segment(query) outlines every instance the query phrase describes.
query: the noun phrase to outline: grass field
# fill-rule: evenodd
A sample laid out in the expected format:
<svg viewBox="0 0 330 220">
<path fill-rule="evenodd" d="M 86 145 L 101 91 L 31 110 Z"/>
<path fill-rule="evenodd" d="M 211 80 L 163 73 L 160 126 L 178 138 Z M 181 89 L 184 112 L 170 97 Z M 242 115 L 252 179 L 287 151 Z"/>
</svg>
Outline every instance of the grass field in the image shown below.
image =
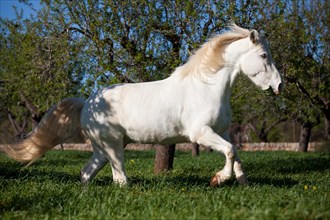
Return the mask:
<svg viewBox="0 0 330 220">
<path fill-rule="evenodd" d="M 330 153 L 263 152 L 240 152 L 250 183 L 249 187 L 241 187 L 233 180 L 218 188 L 209 188 L 209 179 L 218 169 L 224 165 L 224 158 L 216 153 L 210 153 L 202 152 L 198 158 L 192 158 L 189 152 L 176 152 L 173 171 L 157 176 L 153 174 L 154 151 L 141 152 L 133 151 L 126 152 L 126 167 L 131 183 L 128 187 L 120 188 L 112 183 L 110 166 L 105 167 L 91 184 L 87 186 L 82 186 L 79 181 L 79 173 L 82 166 L 86 163 L 90 156 L 91 152 L 59 151 L 50 151 L 46 156 L 31 167 L 22 169 L 21 165 L 0 155 L 0 219 L 98 219 L 330 219 Z"/>
</svg>

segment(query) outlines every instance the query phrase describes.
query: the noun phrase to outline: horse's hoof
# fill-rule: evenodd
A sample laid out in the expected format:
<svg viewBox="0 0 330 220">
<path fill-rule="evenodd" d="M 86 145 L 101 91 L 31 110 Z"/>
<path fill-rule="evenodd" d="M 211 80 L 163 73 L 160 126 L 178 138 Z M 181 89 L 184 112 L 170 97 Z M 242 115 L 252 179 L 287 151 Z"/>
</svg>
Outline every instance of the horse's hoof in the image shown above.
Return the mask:
<svg viewBox="0 0 330 220">
<path fill-rule="evenodd" d="M 237 180 L 240 185 L 244 186 L 248 186 L 248 182 L 247 178 L 245 174 L 242 175 L 235 178 L 237 179 Z"/>
<path fill-rule="evenodd" d="M 210 184 L 211 187 L 215 187 L 219 186 L 218 178 L 217 178 L 215 174 L 211 179 Z"/>
</svg>

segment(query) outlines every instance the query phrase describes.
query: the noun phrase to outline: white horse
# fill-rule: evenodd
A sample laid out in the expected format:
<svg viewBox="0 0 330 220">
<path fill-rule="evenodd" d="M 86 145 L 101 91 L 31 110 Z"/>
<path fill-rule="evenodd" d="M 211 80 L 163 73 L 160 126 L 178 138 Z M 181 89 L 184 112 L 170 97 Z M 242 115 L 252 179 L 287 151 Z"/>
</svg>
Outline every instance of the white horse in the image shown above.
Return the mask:
<svg viewBox="0 0 330 220">
<path fill-rule="evenodd" d="M 253 82 L 264 90 L 271 87 L 276 94 L 280 93 L 282 85 L 282 79 L 273 62 L 266 40 L 255 30 L 250 31 L 232 24 L 229 31 L 214 37 L 207 42 L 191 56 L 187 63 L 177 68 L 171 76 L 163 80 L 144 83 L 113 85 L 98 92 L 90 97 L 85 101 L 77 98 L 65 99 L 52 108 L 29 138 L 18 144 L 1 146 L 2 151 L 12 158 L 22 162 L 32 162 L 40 157 L 46 151 L 58 144 L 66 142 L 81 142 L 86 135 L 91 141 L 94 151 L 91 159 L 81 172 L 81 180 L 85 183 L 89 182 L 106 163 L 110 161 L 114 182 L 124 185 L 128 180 L 125 172 L 124 155 L 124 148 L 126 144 L 132 142 L 170 144 L 190 141 L 206 146 L 225 155 L 226 161 L 224 168 L 213 176 L 211 180 L 211 185 L 216 186 L 231 178 L 234 172 L 239 184 L 246 184 L 247 180 L 235 147 L 230 143 L 227 131 L 231 120 L 230 97 L 235 80 L 240 72 L 246 75 Z"/>
</svg>

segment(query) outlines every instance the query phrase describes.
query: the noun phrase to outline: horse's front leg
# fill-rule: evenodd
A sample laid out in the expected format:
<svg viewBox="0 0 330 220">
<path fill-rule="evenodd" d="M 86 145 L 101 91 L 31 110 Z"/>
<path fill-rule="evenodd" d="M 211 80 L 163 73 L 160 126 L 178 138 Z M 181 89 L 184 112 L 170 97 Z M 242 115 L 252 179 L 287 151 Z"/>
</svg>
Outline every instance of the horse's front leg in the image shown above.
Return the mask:
<svg viewBox="0 0 330 220">
<path fill-rule="evenodd" d="M 211 178 L 211 186 L 215 186 L 219 185 L 232 177 L 233 171 L 234 162 L 237 155 L 236 150 L 233 145 L 217 134 L 208 126 L 205 126 L 197 132 L 195 133 L 194 137 L 191 137 L 192 141 L 205 146 L 209 147 L 214 150 L 215 150 L 224 154 L 226 158 L 226 162 L 224 167 L 221 171 L 217 172 L 215 176 Z"/>
<path fill-rule="evenodd" d="M 234 165 L 234 170 L 235 176 L 239 184 L 243 185 L 247 185 L 248 183 L 248 181 L 246 175 L 243 170 L 242 163 L 238 155 L 238 153 L 236 153 L 236 157 L 235 156 Z M 222 137 L 229 142 L 230 142 L 230 137 L 228 132 L 225 132 Z M 235 146 L 233 144 L 233 150 L 236 152 L 237 152 L 237 150 Z"/>
</svg>

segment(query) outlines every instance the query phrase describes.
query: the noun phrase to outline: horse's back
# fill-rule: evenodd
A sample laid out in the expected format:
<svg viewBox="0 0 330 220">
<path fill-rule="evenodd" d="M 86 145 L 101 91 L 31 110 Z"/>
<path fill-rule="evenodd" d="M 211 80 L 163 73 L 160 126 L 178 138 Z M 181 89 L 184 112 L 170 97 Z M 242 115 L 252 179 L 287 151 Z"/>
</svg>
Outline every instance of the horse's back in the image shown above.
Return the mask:
<svg viewBox="0 0 330 220">
<path fill-rule="evenodd" d="M 167 87 L 166 81 L 159 81 L 157 82 L 147 83 L 127 84 L 115 85 L 102 90 L 92 96 L 87 100 L 82 113 L 82 127 L 90 133 L 95 133 L 111 136 L 116 136 L 121 135 L 132 141 L 137 142 L 151 143 L 176 142 L 184 141 L 183 132 L 183 126 L 181 122 L 180 97 L 173 89 Z"/>
</svg>

